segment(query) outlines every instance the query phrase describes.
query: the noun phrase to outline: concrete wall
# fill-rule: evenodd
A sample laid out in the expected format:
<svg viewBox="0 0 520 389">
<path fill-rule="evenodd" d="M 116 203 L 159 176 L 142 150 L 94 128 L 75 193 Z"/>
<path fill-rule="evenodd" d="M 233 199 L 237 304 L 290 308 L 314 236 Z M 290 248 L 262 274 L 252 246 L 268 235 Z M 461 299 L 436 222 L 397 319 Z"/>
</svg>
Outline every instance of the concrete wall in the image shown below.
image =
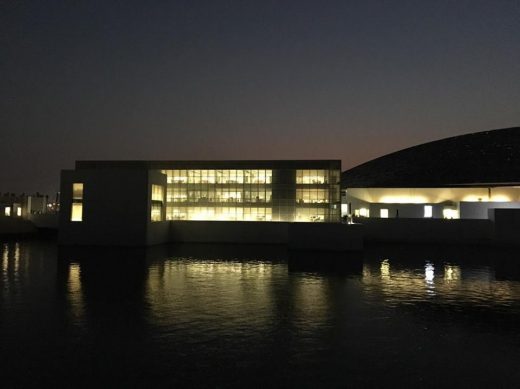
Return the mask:
<svg viewBox="0 0 520 389">
<path fill-rule="evenodd" d="M 335 223 L 291 223 L 289 226 L 289 248 L 293 250 L 314 250 L 339 251 L 362 250 L 363 246 L 363 226 L 359 225 Z"/>
<path fill-rule="evenodd" d="M 432 218 L 443 218 L 443 209 L 448 206 L 452 208 L 456 208 L 456 206 L 443 204 L 388 204 L 376 203 L 369 206 L 371 218 L 380 218 L 380 209 L 387 209 L 389 214 L 389 218 L 397 218 L 397 214 L 399 218 L 424 218 L 424 211 L 425 205 L 432 205 Z"/>
<path fill-rule="evenodd" d="M 494 209 L 511 209 L 513 208 L 520 209 L 520 202 L 460 202 L 460 218 L 467 219 L 488 219 L 489 215 L 489 210 Z"/>
<path fill-rule="evenodd" d="M 493 209 L 489 211 L 490 217 L 495 222 L 495 235 L 497 242 L 511 245 L 520 245 L 520 209 Z"/>
<path fill-rule="evenodd" d="M 29 221 L 21 218 L 15 217 L 7 217 L 3 215 L 0 215 L 0 235 L 5 235 L 26 234 L 35 233 L 36 229 L 35 225 Z"/>
<path fill-rule="evenodd" d="M 28 215 L 28 219 L 38 228 L 42 228 L 58 230 L 58 223 L 59 213 L 43 213 L 41 214 L 32 214 Z"/>
<path fill-rule="evenodd" d="M 147 228 L 149 216 L 148 170 L 142 170 L 106 169 L 104 170 L 92 170 L 62 171 L 61 178 L 61 199 L 59 225 L 59 244 L 133 246 L 146 246 Z M 72 185 L 75 181 L 84 183 L 83 206 L 83 222 L 70 222 L 72 200 Z"/>
<path fill-rule="evenodd" d="M 289 239 L 289 223 L 281 222 L 252 222 L 230 221 L 171 221 L 170 232 L 170 241 L 175 242 L 198 243 L 225 243 L 248 244 L 286 244 Z"/>
<path fill-rule="evenodd" d="M 267 222 L 185 221 L 171 221 L 171 241 L 187 243 L 222 243 L 245 244 L 288 244 L 289 249 L 300 250 L 313 250 L 336 251 L 361 250 L 363 246 L 362 226 L 337 223 L 301 223 Z"/>
<path fill-rule="evenodd" d="M 481 201 L 510 201 L 508 202 L 520 201 L 520 188 L 514 187 L 466 187 L 462 188 L 347 188 L 347 195 L 351 196 L 370 203 L 439 203 L 449 201 L 455 202 L 466 201 L 476 202 Z"/>
<path fill-rule="evenodd" d="M 489 220 L 468 220 L 456 219 L 452 220 L 442 219 L 406 219 L 402 218 L 396 219 L 355 219 L 364 225 L 364 234 L 366 242 L 392 242 L 415 243 L 490 243 L 494 237 L 494 229 L 493 222 Z"/>
</svg>

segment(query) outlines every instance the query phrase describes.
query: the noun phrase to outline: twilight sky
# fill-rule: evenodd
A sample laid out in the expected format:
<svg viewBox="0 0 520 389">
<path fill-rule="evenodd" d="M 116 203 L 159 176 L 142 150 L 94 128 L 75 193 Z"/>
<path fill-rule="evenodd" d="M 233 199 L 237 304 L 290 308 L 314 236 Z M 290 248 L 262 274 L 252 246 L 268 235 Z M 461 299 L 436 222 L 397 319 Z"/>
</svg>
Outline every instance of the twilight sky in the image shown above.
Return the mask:
<svg viewBox="0 0 520 389">
<path fill-rule="evenodd" d="M 398 149 L 441 138 L 476 131 L 520 125 L 520 4 L 519 0 L 385 1 L 279 1 L 196 1 L 41 1 L 0 0 L 0 192 L 15 191 L 52 193 L 58 189 L 59 169 L 73 168 L 75 159 L 342 159 L 344 169 Z"/>
</svg>

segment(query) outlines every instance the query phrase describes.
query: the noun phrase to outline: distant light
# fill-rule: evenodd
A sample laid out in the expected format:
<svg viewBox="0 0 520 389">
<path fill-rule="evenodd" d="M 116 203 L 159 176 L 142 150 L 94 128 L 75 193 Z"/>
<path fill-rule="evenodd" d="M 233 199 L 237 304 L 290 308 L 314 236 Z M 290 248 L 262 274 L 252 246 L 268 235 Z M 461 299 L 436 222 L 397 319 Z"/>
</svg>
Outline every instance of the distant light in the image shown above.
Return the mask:
<svg viewBox="0 0 520 389">
<path fill-rule="evenodd" d="M 447 281 L 452 281 L 459 280 L 461 276 L 460 266 L 449 265 L 445 265 L 444 270 L 444 279 Z"/>
<path fill-rule="evenodd" d="M 381 274 L 381 278 L 389 278 L 390 276 L 390 264 L 388 259 L 384 259 L 381 263 L 380 270 Z"/>
<path fill-rule="evenodd" d="M 425 279 L 427 283 L 433 283 L 434 277 L 434 268 L 433 264 L 429 263 L 428 262 L 425 266 Z"/>
<path fill-rule="evenodd" d="M 459 218 L 459 214 L 458 210 L 450 208 L 446 208 L 444 209 L 443 210 L 443 217 L 446 219 L 457 219 Z"/>
<path fill-rule="evenodd" d="M 428 201 L 427 197 L 423 196 L 413 196 L 405 195 L 399 196 L 385 195 L 380 198 L 377 202 L 381 203 L 398 204 L 419 204 L 428 202 Z"/>
<path fill-rule="evenodd" d="M 496 202 L 510 202 L 511 200 L 508 196 L 504 195 L 493 195 L 491 199 L 491 201 Z"/>
</svg>

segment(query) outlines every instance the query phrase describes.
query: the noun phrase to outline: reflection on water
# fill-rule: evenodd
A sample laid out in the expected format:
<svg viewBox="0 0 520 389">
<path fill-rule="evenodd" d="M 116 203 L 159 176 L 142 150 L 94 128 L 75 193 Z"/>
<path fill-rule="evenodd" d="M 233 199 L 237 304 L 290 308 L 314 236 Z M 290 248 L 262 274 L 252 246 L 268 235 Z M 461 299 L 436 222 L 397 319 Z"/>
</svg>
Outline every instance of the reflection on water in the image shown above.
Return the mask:
<svg viewBox="0 0 520 389">
<path fill-rule="evenodd" d="M 52 242 L 10 242 L 1 245 L 0 340 L 0 364 L 7 373 L 6 385 L 31 384 L 98 377 L 105 385 L 147 386 L 150 380 L 166 385 L 254 386 L 411 386 L 424 385 L 431 370 L 445 372 L 433 378 L 432 386 L 506 385 L 520 378 L 516 365 L 520 362 L 520 282 L 513 271 L 504 271 L 504 263 L 511 267 L 517 257 L 516 252 L 429 247 L 383 247 L 368 249 L 362 262 L 355 256 L 327 256 L 323 253 L 288 253 L 281 247 L 191 245 L 134 249 L 57 249 Z M 329 263 L 325 270 L 316 265 L 321 262 Z"/>
</svg>

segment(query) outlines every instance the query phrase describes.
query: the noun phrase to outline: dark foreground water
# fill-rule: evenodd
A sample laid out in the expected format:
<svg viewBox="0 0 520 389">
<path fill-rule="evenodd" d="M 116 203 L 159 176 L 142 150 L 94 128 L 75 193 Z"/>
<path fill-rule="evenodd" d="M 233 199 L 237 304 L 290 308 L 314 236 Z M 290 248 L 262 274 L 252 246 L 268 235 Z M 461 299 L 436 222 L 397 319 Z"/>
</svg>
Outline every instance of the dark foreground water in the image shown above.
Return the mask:
<svg viewBox="0 0 520 389">
<path fill-rule="evenodd" d="M 0 243 L 0 387 L 180 387 L 185 386 L 236 387 L 490 387 L 519 387 L 520 380 L 520 256 L 513 252 L 476 248 L 408 247 L 383 247 L 367 249 L 362 263 L 333 273 L 314 269 L 311 273 L 297 266 L 299 255 L 289 256 L 282 248 L 217 246 L 190 246 L 133 250 L 59 250 L 53 242 L 45 241 Z"/>
</svg>

